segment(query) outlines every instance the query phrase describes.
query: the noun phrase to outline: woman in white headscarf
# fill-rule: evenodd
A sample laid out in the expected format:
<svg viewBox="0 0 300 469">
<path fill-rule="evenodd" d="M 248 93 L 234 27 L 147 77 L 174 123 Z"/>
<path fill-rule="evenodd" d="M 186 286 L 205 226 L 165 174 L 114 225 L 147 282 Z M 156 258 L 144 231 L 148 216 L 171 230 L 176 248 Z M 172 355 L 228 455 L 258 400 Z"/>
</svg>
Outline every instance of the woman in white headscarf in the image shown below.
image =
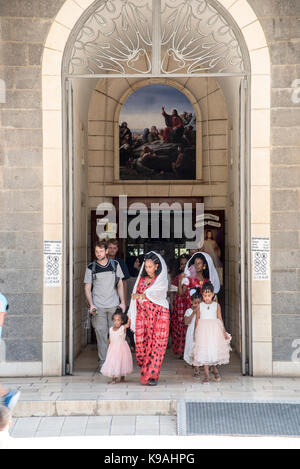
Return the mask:
<svg viewBox="0 0 300 469">
<path fill-rule="evenodd" d="M 131 320 L 131 328 L 135 332 L 136 346 L 136 356 L 141 372 L 141 384 L 153 386 L 157 385 L 161 368 L 168 343 L 170 322 L 170 318 L 169 305 L 167 300 L 168 282 L 168 278 L 167 267 L 162 257 L 152 251 L 146 254 L 144 262 L 134 288 L 131 302 L 128 314 Z"/>
<path fill-rule="evenodd" d="M 211 257 L 207 253 L 203 252 L 196 252 L 191 258 L 186 265 L 182 281 L 183 289 L 184 292 L 187 292 L 195 288 L 200 288 L 201 294 L 204 284 L 210 282 L 214 285 L 214 292 L 217 294 L 220 290 L 220 283 L 218 274 Z"/>
</svg>

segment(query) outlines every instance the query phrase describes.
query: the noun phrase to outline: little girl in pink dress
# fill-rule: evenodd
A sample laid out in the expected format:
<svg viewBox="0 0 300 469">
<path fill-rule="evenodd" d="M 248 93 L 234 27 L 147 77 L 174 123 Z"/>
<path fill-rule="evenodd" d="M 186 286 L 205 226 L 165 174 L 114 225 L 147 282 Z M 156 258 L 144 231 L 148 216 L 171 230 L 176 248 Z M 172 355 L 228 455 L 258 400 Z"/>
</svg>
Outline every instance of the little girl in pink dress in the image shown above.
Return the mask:
<svg viewBox="0 0 300 469">
<path fill-rule="evenodd" d="M 106 359 L 101 369 L 101 373 L 105 376 L 112 378 L 111 384 L 116 384 L 118 378 L 120 378 L 120 382 L 125 382 L 125 376 L 133 372 L 133 364 L 132 355 L 126 339 L 126 331 L 130 326 L 130 320 L 124 325 L 123 312 L 115 312 L 113 316 L 113 322 L 114 326 L 110 328 L 109 344 Z"/>
</svg>

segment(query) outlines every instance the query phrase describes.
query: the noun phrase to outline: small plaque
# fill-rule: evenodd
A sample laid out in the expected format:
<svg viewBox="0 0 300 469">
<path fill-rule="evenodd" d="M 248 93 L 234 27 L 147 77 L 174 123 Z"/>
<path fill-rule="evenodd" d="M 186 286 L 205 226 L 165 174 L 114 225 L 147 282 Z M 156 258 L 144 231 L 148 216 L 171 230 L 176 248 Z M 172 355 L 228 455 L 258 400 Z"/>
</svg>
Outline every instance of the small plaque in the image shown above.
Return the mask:
<svg viewBox="0 0 300 469">
<path fill-rule="evenodd" d="M 62 250 L 62 241 L 44 241 L 44 285 L 47 287 L 61 287 L 61 272 Z"/>
<path fill-rule="evenodd" d="M 253 267 L 253 280 L 257 281 L 262 280 L 270 280 L 270 238 L 252 238 L 252 245 Z"/>
</svg>

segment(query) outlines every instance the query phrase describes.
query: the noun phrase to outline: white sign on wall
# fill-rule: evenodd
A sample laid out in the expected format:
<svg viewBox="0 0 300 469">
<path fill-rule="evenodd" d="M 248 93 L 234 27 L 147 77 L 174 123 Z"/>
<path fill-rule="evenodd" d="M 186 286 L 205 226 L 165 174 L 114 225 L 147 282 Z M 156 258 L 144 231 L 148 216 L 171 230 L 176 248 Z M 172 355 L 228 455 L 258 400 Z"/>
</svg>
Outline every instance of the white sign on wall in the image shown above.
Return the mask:
<svg viewBox="0 0 300 469">
<path fill-rule="evenodd" d="M 62 241 L 44 241 L 44 285 L 47 287 L 61 287 L 61 272 L 62 250 Z"/>
<path fill-rule="evenodd" d="M 253 269 L 253 280 L 270 280 L 270 238 L 252 238 L 252 247 Z"/>
</svg>

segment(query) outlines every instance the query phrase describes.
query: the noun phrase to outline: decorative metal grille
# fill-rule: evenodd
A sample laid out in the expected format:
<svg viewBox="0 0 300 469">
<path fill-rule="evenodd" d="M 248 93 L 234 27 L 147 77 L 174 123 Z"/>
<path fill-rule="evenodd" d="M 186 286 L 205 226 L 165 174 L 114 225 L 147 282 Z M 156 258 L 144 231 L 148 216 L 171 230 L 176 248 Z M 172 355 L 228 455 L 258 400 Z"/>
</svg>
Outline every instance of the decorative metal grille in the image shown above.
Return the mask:
<svg viewBox="0 0 300 469">
<path fill-rule="evenodd" d="M 163 73 L 186 73 L 187 75 L 205 72 L 216 72 L 220 73 L 227 72 L 244 73 L 242 53 L 237 39 L 232 29 L 221 14 L 206 0 L 168 0 L 162 2 L 162 32 L 161 36 L 162 54 L 161 69 Z"/>
<path fill-rule="evenodd" d="M 78 24 L 70 57 L 68 75 L 127 75 L 158 76 L 182 74 L 189 75 L 204 73 L 226 73 L 241 74 L 245 73 L 243 58 L 239 42 L 233 28 L 216 8 L 216 0 L 102 0 L 94 5 L 88 17 L 83 24 Z"/>
<path fill-rule="evenodd" d="M 132 73 L 149 74 L 152 70 L 150 53 L 152 49 L 152 6 L 151 1 L 129 0 L 102 0 L 81 29 L 75 41 L 71 57 L 69 74 L 90 74 L 105 73 L 128 74 Z"/>
</svg>

